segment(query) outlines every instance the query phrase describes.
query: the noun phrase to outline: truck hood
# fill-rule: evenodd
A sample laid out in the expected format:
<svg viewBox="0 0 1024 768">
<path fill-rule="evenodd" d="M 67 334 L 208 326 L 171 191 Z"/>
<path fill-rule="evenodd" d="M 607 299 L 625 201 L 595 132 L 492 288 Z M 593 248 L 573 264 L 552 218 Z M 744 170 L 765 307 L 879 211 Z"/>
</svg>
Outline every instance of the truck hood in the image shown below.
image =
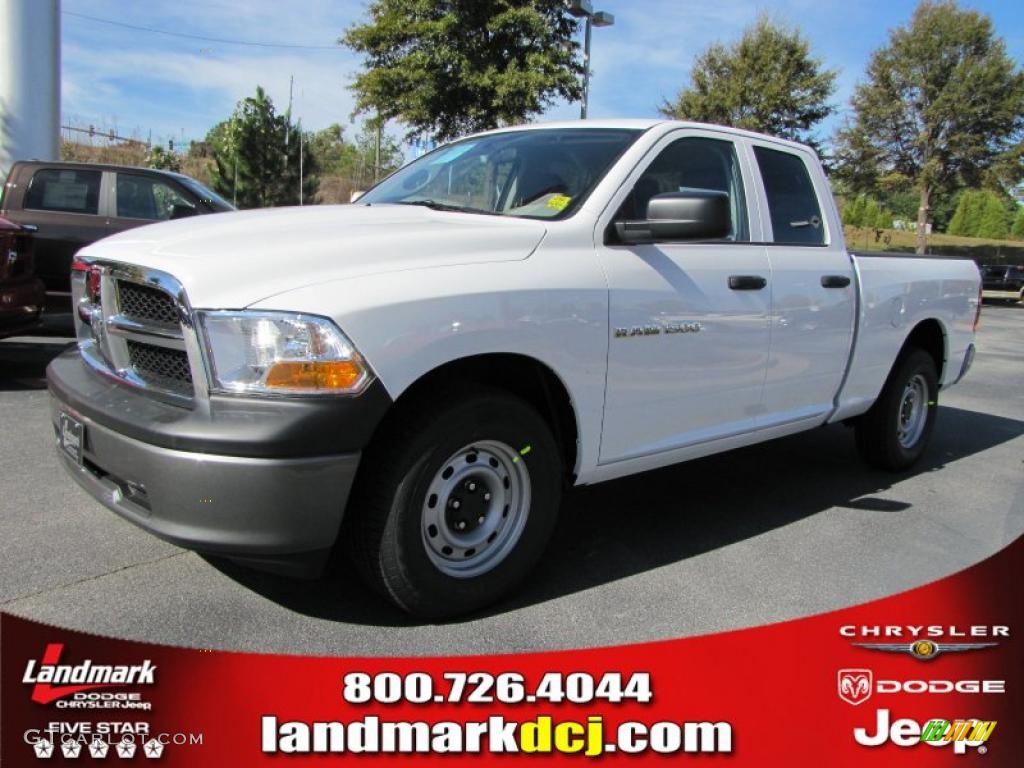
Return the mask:
<svg viewBox="0 0 1024 768">
<path fill-rule="evenodd" d="M 194 308 L 241 308 L 283 292 L 310 285 L 380 273 L 477 263 L 526 259 L 547 233 L 542 222 L 517 218 L 435 211 L 421 206 L 380 206 L 336 205 L 267 209 L 200 216 L 131 229 L 84 247 L 79 255 L 134 264 L 167 272 L 181 281 Z"/>
</svg>

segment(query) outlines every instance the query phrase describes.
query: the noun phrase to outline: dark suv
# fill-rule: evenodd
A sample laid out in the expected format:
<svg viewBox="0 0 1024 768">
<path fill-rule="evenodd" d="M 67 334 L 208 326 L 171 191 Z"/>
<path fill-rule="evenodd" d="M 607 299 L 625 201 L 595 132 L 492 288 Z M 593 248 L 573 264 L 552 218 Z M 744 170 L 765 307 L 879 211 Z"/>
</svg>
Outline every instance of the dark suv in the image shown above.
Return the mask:
<svg viewBox="0 0 1024 768">
<path fill-rule="evenodd" d="M 48 291 L 70 291 L 70 268 L 73 255 L 82 247 L 111 234 L 144 224 L 196 215 L 234 210 L 231 205 L 196 180 L 178 173 L 135 167 L 66 162 L 22 161 L 14 164 L 7 178 L 0 204 L 0 215 L 18 224 L 35 228 L 35 260 L 37 273 L 45 283 Z"/>
<path fill-rule="evenodd" d="M 39 323 L 45 301 L 45 294 L 42 282 L 35 277 L 33 269 L 32 235 L 31 231 L 0 217 L 0 338 L 27 332 Z"/>
<path fill-rule="evenodd" d="M 983 284 L 983 299 L 1001 299 L 1015 302 L 1024 301 L 1024 266 L 985 265 L 981 267 L 981 272 Z"/>
</svg>

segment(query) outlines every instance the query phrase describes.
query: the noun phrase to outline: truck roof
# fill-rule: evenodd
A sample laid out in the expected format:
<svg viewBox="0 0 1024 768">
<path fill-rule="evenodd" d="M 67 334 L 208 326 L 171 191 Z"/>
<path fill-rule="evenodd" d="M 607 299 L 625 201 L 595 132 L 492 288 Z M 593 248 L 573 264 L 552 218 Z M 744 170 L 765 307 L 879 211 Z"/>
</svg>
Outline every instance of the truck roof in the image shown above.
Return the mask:
<svg viewBox="0 0 1024 768">
<path fill-rule="evenodd" d="M 16 161 L 11 167 L 11 174 L 18 168 L 27 167 L 110 171 L 114 172 L 121 171 L 143 172 L 179 179 L 192 179 L 186 175 L 172 171 L 139 166 L 135 166 L 75 161 L 54 161 L 33 159 Z"/>
<path fill-rule="evenodd" d="M 504 127 L 477 133 L 472 136 L 480 136 L 513 131 L 549 129 L 629 129 L 646 131 L 655 127 L 708 129 L 780 144 L 805 150 L 810 149 L 806 144 L 748 130 L 715 124 L 655 118 L 641 119 L 624 118 L 606 119 L 589 119 L 583 120 L 549 121 Z"/>
</svg>

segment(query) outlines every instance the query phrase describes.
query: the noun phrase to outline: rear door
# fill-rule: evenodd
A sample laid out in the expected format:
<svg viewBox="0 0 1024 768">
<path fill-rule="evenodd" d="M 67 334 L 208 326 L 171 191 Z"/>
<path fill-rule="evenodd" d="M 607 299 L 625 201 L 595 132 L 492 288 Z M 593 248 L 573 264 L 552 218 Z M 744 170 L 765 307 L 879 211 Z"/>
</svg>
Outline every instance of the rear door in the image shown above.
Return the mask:
<svg viewBox="0 0 1024 768">
<path fill-rule="evenodd" d="M 852 261 L 845 249 L 832 204 L 820 198 L 818 190 L 828 191 L 827 182 L 815 157 L 810 152 L 754 140 L 750 146 L 758 173 L 761 208 L 767 212 L 764 223 L 771 274 L 770 350 L 765 383 L 765 427 L 829 414 L 848 365 L 855 323 L 855 283 Z"/>
<path fill-rule="evenodd" d="M 22 199 L 23 212 L 14 214 L 9 217 L 19 223 L 31 223 L 38 227 L 34 242 L 36 273 L 45 281 L 48 291 L 70 291 L 70 268 L 73 255 L 82 247 L 104 237 L 107 232 L 106 212 L 103 205 L 104 174 L 100 170 L 56 168 L 40 168 L 32 174 Z"/>
<path fill-rule="evenodd" d="M 597 246 L 609 280 L 610 330 L 605 409 L 600 456 L 601 464 L 645 457 L 752 430 L 761 414 L 763 387 L 768 356 L 769 264 L 761 239 L 758 212 L 749 208 L 746 191 L 753 186 L 752 169 L 731 135 L 708 130 L 684 129 L 667 135 L 631 175 L 614 200 L 608 218 L 602 217 L 603 244 Z M 728 237 L 714 242 L 662 242 L 640 245 L 619 244 L 614 239 L 614 222 L 645 217 L 648 200 L 655 194 L 681 191 L 689 187 L 727 192 L 731 204 L 732 230 Z"/>
<path fill-rule="evenodd" d="M 177 184 L 154 174 L 135 173 L 118 171 L 111 190 L 111 215 L 109 228 L 110 234 L 146 224 L 191 216 L 199 212 L 199 202 L 193 194 Z"/>
</svg>

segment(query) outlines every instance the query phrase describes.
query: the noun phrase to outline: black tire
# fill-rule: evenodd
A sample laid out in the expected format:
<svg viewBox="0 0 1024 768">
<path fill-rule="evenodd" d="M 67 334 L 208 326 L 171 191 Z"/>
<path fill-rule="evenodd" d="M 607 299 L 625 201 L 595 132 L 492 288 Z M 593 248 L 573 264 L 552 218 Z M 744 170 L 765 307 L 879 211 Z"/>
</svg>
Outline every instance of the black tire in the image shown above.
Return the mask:
<svg viewBox="0 0 1024 768">
<path fill-rule="evenodd" d="M 441 619 L 462 615 L 487 606 L 509 593 L 527 576 L 541 556 L 554 529 L 561 498 L 562 478 L 561 454 L 547 424 L 528 403 L 503 391 L 473 388 L 419 401 L 419 405 L 408 405 L 382 431 L 364 455 L 362 467 L 346 511 L 345 544 L 356 567 L 367 584 L 415 617 Z M 514 463 L 522 461 L 528 473 L 530 497 L 521 533 L 507 544 L 507 554 L 487 572 L 471 576 L 452 576 L 442 571 L 432 560 L 427 548 L 424 517 L 428 491 L 450 458 L 466 446 L 483 441 L 497 441 L 515 449 Z"/>
<path fill-rule="evenodd" d="M 865 462 L 874 467 L 891 471 L 905 470 L 917 462 L 925 450 L 933 430 L 937 411 L 938 384 L 935 362 L 931 355 L 918 348 L 910 348 L 901 355 L 872 408 L 857 421 L 855 433 L 858 450 Z M 908 442 L 901 442 L 901 410 L 905 404 L 906 389 L 916 377 L 925 383 L 927 391 L 924 400 L 923 426 L 916 438 Z"/>
</svg>

